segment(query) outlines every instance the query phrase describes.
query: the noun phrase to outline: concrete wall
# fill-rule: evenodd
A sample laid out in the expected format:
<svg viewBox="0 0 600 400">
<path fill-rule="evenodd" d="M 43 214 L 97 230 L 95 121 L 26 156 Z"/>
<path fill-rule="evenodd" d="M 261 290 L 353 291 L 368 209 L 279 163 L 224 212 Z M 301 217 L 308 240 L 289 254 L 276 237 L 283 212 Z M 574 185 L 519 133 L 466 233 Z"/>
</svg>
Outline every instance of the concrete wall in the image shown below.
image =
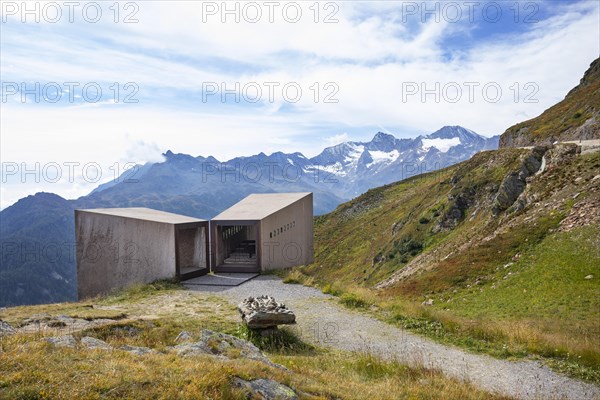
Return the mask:
<svg viewBox="0 0 600 400">
<path fill-rule="evenodd" d="M 313 196 L 310 194 L 262 220 L 260 224 L 260 258 L 261 270 L 277 269 L 309 264 L 313 261 Z"/>
<path fill-rule="evenodd" d="M 206 239 L 205 232 L 207 230 L 204 227 L 200 228 L 177 228 L 177 247 L 179 267 L 183 268 L 190 267 L 204 268 L 208 266 L 207 263 Z"/>
<path fill-rule="evenodd" d="M 77 252 L 78 295 L 80 299 L 104 293 L 136 283 L 148 283 L 158 279 L 172 278 L 176 276 L 175 233 L 175 225 L 75 210 L 75 221 Z"/>
</svg>

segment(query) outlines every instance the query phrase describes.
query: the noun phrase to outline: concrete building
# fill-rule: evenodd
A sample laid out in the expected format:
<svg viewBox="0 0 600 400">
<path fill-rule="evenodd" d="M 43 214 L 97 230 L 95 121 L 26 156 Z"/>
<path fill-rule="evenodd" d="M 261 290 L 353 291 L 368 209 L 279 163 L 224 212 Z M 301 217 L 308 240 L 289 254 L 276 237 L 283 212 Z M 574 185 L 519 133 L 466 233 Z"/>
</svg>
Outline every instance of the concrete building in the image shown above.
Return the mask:
<svg viewBox="0 0 600 400">
<path fill-rule="evenodd" d="M 186 279 L 202 275 L 208 272 L 208 221 L 146 208 L 104 208 L 96 209 L 75 210 L 75 229 L 77 248 L 77 263 L 78 295 L 80 299 L 104 293 L 136 283 L 147 283 L 160 279 L 177 278 Z"/>
<path fill-rule="evenodd" d="M 212 270 L 218 272 L 256 272 L 308 264 L 313 261 L 313 193 L 269 193 L 267 194 L 252 194 L 215 217 L 211 221 L 211 262 Z"/>
</svg>

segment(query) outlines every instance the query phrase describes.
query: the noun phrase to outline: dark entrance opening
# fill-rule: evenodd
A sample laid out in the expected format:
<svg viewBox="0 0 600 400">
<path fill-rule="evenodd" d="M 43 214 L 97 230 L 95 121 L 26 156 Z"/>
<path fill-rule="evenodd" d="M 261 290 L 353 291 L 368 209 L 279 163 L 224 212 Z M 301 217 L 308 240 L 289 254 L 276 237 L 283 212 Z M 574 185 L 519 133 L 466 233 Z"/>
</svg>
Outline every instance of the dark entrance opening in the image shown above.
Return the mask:
<svg viewBox="0 0 600 400">
<path fill-rule="evenodd" d="M 257 234 L 255 225 L 218 225 L 216 228 L 216 236 L 215 263 L 212 269 L 216 272 L 258 272 Z"/>
</svg>

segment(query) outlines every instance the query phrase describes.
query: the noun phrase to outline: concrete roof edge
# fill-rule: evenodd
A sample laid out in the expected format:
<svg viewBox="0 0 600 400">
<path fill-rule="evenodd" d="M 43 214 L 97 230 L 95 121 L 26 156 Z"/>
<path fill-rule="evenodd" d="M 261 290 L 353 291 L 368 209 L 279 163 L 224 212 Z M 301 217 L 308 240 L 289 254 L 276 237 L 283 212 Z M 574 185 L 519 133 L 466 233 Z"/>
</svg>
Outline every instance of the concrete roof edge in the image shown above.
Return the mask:
<svg viewBox="0 0 600 400">
<path fill-rule="evenodd" d="M 75 209 L 74 212 L 83 212 L 109 216 L 133 219 L 152 222 L 175 225 L 194 223 L 207 223 L 209 220 L 202 219 L 180 214 L 163 211 L 145 207 L 107 207 L 105 208 Z M 139 211 L 143 211 L 150 215 L 144 217 L 142 213 L 135 214 L 135 210 Z M 134 211 L 134 213 L 128 214 L 126 210 Z M 116 211 L 118 210 L 122 212 L 111 212 L 111 210 Z M 151 218 L 153 213 L 156 218 Z M 170 218 L 173 220 L 168 220 Z"/>
</svg>

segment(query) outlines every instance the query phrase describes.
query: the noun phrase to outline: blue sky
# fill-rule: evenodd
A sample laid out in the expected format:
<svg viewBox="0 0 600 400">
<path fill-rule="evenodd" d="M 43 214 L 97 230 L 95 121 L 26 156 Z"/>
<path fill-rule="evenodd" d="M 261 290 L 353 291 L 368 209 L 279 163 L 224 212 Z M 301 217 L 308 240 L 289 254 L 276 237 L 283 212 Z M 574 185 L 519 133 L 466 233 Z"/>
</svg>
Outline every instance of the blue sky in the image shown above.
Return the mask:
<svg viewBox="0 0 600 400">
<path fill-rule="evenodd" d="M 0 66 L 3 95 L 0 126 L 2 163 L 97 163 L 107 170 L 116 163 L 157 161 L 166 149 L 194 155 L 211 155 L 224 159 L 261 152 L 300 151 L 312 157 L 324 147 L 345 140 L 368 140 L 379 130 L 404 138 L 432 132 L 444 125 L 462 125 L 488 137 L 502 132 L 510 125 L 535 116 L 564 97 L 567 91 L 577 84 L 586 68 L 600 53 L 600 10 L 598 1 L 551 1 L 361 2 L 277 2 L 269 22 L 265 2 L 227 2 L 229 9 L 238 8 L 239 23 L 235 14 L 224 14 L 220 2 L 184 1 L 142 1 L 118 3 L 118 22 L 113 1 L 80 2 L 69 22 L 68 7 L 59 0 L 60 16 L 49 2 L 29 2 L 33 14 L 24 15 L 20 2 L 2 2 Z M 4 180 L 1 193 L 1 207 L 39 190 L 52 191 L 69 198 L 85 194 L 98 184 L 77 176 L 75 181 L 41 182 Z M 38 104 L 31 93 L 23 99 L 14 89 L 22 84 L 34 91 L 38 82 L 42 98 Z M 61 90 L 61 99 L 54 103 L 43 99 L 42 88 L 51 99 Z M 104 95 L 93 102 L 97 86 Z M 102 13 L 93 24 L 97 5 Z M 40 22 L 34 21 L 36 3 Z M 86 100 L 81 88 L 90 89 Z M 112 176 L 106 172 L 101 182 Z M 221 88 L 231 92 L 223 96 Z"/>
</svg>

